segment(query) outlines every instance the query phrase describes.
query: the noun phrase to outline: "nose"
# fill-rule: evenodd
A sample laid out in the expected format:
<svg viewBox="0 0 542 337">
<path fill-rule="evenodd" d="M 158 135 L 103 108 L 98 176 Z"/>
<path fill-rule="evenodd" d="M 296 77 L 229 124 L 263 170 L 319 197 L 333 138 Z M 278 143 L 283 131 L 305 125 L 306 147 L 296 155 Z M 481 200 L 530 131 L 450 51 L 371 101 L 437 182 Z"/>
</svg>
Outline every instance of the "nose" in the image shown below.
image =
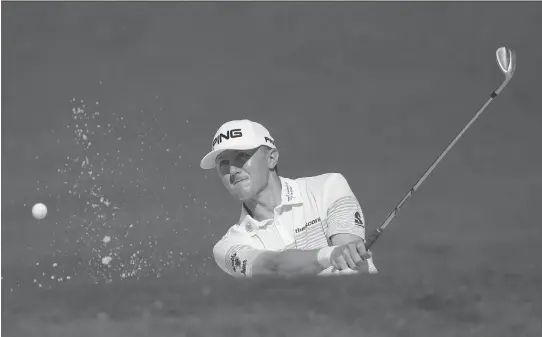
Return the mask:
<svg viewBox="0 0 542 337">
<path fill-rule="evenodd" d="M 229 181 L 230 185 L 233 185 L 237 179 L 236 174 L 233 174 L 229 176 Z"/>
<path fill-rule="evenodd" d="M 230 165 L 229 169 L 230 177 L 230 183 L 234 183 L 233 182 L 235 178 L 241 171 L 241 169 L 235 165 Z"/>
</svg>

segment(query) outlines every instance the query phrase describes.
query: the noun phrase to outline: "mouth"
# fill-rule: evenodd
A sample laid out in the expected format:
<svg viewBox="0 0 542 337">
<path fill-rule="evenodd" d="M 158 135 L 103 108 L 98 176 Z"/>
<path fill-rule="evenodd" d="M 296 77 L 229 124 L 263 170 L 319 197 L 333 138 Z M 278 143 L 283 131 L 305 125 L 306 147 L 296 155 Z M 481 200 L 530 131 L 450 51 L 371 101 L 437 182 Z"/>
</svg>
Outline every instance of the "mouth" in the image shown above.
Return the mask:
<svg viewBox="0 0 542 337">
<path fill-rule="evenodd" d="M 237 185 L 239 183 L 244 181 L 248 179 L 249 178 L 240 178 L 242 179 L 238 179 L 234 181 L 233 181 L 232 185 Z"/>
</svg>

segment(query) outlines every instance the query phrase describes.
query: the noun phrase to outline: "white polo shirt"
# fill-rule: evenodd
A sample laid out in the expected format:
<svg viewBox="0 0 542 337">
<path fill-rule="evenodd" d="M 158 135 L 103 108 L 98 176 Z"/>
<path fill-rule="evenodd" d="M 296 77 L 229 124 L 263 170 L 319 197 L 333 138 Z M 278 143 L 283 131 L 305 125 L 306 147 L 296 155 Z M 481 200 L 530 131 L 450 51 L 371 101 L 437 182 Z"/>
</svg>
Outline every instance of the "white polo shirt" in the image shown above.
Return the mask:
<svg viewBox="0 0 542 337">
<path fill-rule="evenodd" d="M 274 218 L 265 220 L 260 222 L 252 218 L 242 206 L 240 221 L 231 227 L 221 240 L 216 243 L 213 250 L 215 261 L 221 269 L 232 276 L 241 277 L 252 277 L 252 267 L 251 262 L 263 251 L 279 251 L 291 249 L 310 250 L 322 248 L 331 245 L 330 237 L 336 234 L 346 233 L 365 238 L 365 223 L 363 213 L 357 199 L 350 188 L 345 178 L 340 173 L 328 173 L 317 176 L 292 179 L 280 177 L 282 187 L 281 204 L 274 209 Z M 378 273 L 371 257 L 367 262 L 367 269 L 361 272 Z M 324 275 L 339 272 L 330 267 L 319 274 Z"/>
</svg>

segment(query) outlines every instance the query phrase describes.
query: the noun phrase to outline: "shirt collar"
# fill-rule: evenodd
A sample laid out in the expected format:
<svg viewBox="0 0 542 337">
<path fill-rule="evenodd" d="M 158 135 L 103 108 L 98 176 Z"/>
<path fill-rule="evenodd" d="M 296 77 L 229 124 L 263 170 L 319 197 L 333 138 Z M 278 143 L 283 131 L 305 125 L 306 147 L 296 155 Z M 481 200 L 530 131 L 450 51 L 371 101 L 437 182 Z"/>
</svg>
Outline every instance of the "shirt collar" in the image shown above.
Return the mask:
<svg viewBox="0 0 542 337">
<path fill-rule="evenodd" d="M 303 203 L 303 199 L 300 192 L 297 182 L 295 180 L 282 177 L 279 177 L 282 186 L 281 191 L 281 203 L 276 207 L 279 208 L 286 206 L 291 206 L 301 204 Z M 241 213 L 239 221 L 239 228 L 245 230 L 249 233 L 255 233 L 260 227 L 265 225 L 267 221 L 258 222 L 257 220 L 253 219 L 247 211 L 244 205 L 242 203 L 241 208 Z"/>
</svg>

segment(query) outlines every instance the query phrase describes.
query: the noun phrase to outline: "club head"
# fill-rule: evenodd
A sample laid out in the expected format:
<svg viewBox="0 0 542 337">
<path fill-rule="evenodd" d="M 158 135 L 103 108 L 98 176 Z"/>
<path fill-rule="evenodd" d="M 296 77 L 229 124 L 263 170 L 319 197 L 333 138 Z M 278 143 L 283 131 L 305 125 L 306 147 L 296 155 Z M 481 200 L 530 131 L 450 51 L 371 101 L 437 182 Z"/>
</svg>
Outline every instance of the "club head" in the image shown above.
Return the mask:
<svg viewBox="0 0 542 337">
<path fill-rule="evenodd" d="M 516 58 L 515 51 L 511 49 L 505 47 L 501 47 L 497 49 L 496 54 L 497 62 L 501 70 L 507 78 L 511 78 L 515 70 L 516 64 Z"/>
</svg>

